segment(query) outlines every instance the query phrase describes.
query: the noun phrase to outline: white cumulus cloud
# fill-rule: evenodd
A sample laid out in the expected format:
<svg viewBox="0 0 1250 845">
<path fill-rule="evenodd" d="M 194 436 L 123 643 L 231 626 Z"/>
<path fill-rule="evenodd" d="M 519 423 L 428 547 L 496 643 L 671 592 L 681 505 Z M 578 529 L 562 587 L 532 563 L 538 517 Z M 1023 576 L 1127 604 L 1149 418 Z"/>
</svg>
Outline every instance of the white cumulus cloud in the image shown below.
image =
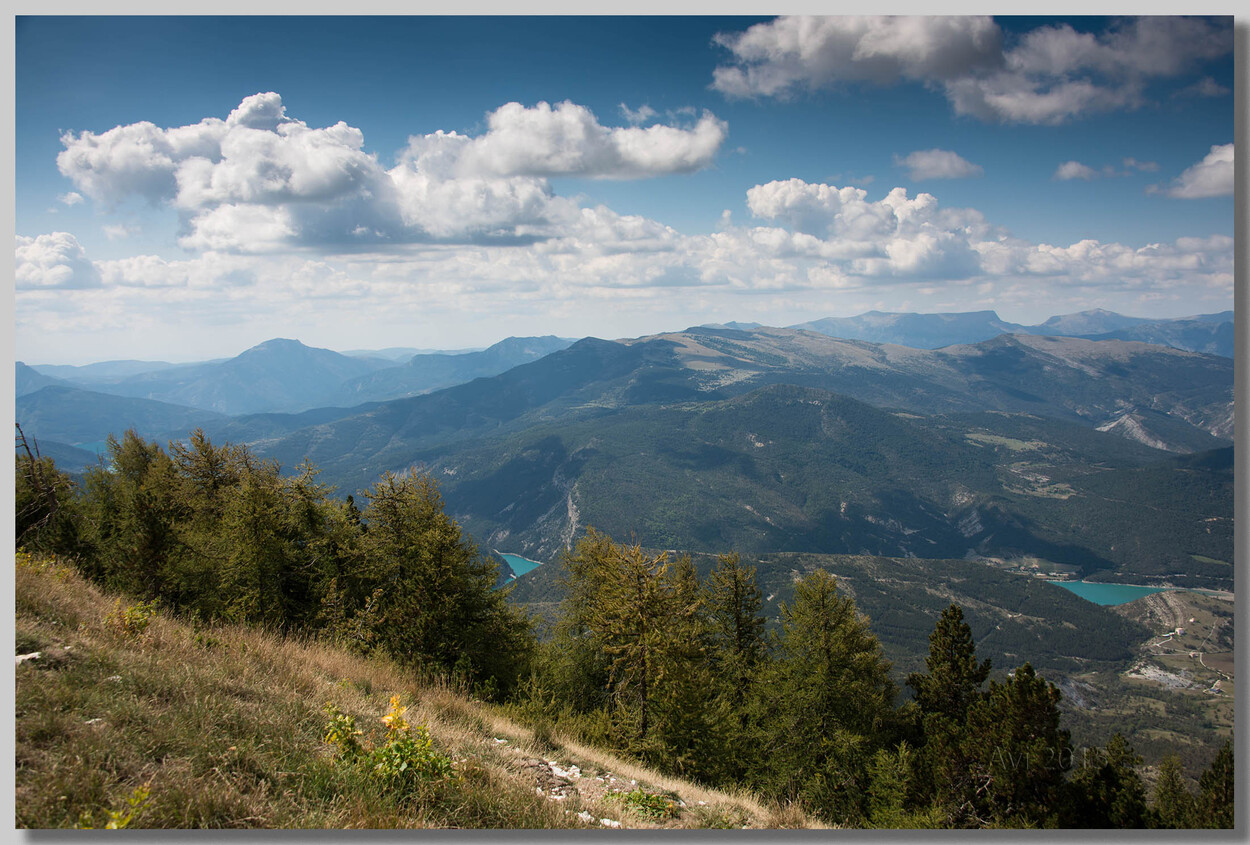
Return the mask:
<svg viewBox="0 0 1250 845">
<path fill-rule="evenodd" d="M 1052 178 L 1058 181 L 1082 180 L 1089 181 L 1099 177 L 1099 172 L 1092 168 L 1075 160 L 1071 160 L 1063 163 L 1058 166 Z"/>
<path fill-rule="evenodd" d="M 531 109 L 511 102 L 487 115 L 488 131 L 477 137 L 442 131 L 410 138 L 408 147 L 389 171 L 365 148 L 363 132 L 343 122 L 317 129 L 289 116 L 277 92 L 250 95 L 224 119 L 208 117 L 195 124 L 164 129 L 146 121 L 101 132 L 65 133 L 58 166 L 80 191 L 111 206 L 135 196 L 176 209 L 185 223 L 180 245 L 187 249 L 262 252 L 298 245 L 345 247 L 429 241 L 517 243 L 554 235 L 564 223 L 576 219 L 577 203 L 554 195 L 546 180 L 553 175 L 626 180 L 695 171 L 711 163 L 727 135 L 727 125 L 707 111 L 687 126 L 604 127 L 587 108 L 567 101 L 552 106 L 542 101 Z"/>
<path fill-rule="evenodd" d="M 631 109 L 624 103 L 620 103 L 619 108 L 626 121 L 632 125 L 636 125 L 641 124 L 653 119 L 657 116 L 657 112 L 648 105 L 644 104 L 637 109 Z"/>
<path fill-rule="evenodd" d="M 801 88 L 813 89 L 848 81 L 866 81 L 885 84 L 904 78 L 919 80 L 956 78 L 980 66 L 1000 64 L 1002 33 L 990 17 L 959 16 L 943 17 L 838 16 L 834 17 L 789 16 L 752 26 L 743 33 L 719 33 L 715 40 L 733 53 L 736 63 L 715 68 L 713 87 L 730 96 L 786 96 Z"/>
<path fill-rule="evenodd" d="M 721 33 L 716 40 L 732 52 L 734 61 L 715 69 L 713 87 L 731 97 L 788 96 L 803 88 L 813 89 L 855 82 L 891 83 L 910 79 L 944 91 L 955 111 L 990 121 L 1055 124 L 1086 113 L 1133 107 L 1141 102 L 1144 83 L 1150 78 L 1177 76 L 1201 61 L 1232 53 L 1233 42 L 1230 22 L 1178 17 L 1141 17 L 1118 21 L 1101 34 L 1079 32 L 1067 24 L 1037 27 L 1008 47 L 999 26 L 989 17 L 810 17 L 796 16 L 755 25 L 742 33 Z"/>
<path fill-rule="evenodd" d="M 779 254 L 810 255 L 839 264 L 840 273 L 853 276 L 947 279 L 979 275 L 979 256 L 971 244 L 988 233 L 983 217 L 974 211 L 941 209 L 935 196 L 924 192 L 911 199 L 904 188 L 894 188 L 878 201 L 870 201 L 864 189 L 815 184 L 792 179 L 753 187 L 747 194 L 748 206 L 756 217 L 780 221 L 788 230 L 756 230 L 753 237 L 757 245 Z"/>
<path fill-rule="evenodd" d="M 553 106 L 543 101 L 531 108 L 512 101 L 487 115 L 488 131 L 475 139 L 449 132 L 410 138 L 406 158 L 419 166 L 464 177 L 559 176 L 575 175 L 593 178 L 628 179 L 695 171 L 709 165 L 727 136 L 727 124 L 706 111 L 691 129 L 658 124 L 648 127 L 604 127 L 589 108 L 565 101 Z"/>
<path fill-rule="evenodd" d="M 1230 143 L 1225 145 L 1214 145 L 1208 154 L 1199 162 L 1186 169 L 1173 183 L 1167 191 L 1167 195 L 1174 198 L 1193 199 L 1231 195 L 1234 190 L 1234 145 Z"/>
<path fill-rule="evenodd" d="M 931 179 L 954 179 L 980 176 L 984 174 L 983 168 L 964 159 L 954 152 L 935 148 L 911 153 L 905 157 L 895 156 L 895 165 L 909 169 L 909 178 L 915 181 Z"/>
<path fill-rule="evenodd" d="M 87 256 L 82 246 L 72 234 L 60 231 L 34 237 L 16 236 L 15 271 L 16 287 L 20 290 L 59 289 L 73 289 L 80 290 L 99 287 L 101 283 L 100 274 Z"/>
</svg>

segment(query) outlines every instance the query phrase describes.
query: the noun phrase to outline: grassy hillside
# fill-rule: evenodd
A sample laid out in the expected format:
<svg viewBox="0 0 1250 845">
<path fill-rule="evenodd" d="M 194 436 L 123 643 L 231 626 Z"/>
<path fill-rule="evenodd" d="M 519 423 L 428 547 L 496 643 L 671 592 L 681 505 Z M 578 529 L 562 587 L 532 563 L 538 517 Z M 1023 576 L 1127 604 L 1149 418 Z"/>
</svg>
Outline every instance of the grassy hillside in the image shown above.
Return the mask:
<svg viewBox="0 0 1250 845">
<path fill-rule="evenodd" d="M 101 592 L 58 563 L 20 556 L 15 576 L 16 642 L 16 826 L 25 828 L 104 827 L 111 821 L 144 828 L 440 828 L 765 827 L 810 826 L 798 811 L 769 808 L 747 795 L 730 795 L 661 776 L 586 746 L 535 733 L 441 683 L 423 681 L 387 662 L 363 659 L 321 643 L 286 639 L 251 628 L 191 625 Z M 356 720 L 364 745 L 382 746 L 391 697 L 398 696 L 411 726 L 427 726 L 434 755 L 451 760 L 449 777 L 418 778 L 403 789 L 387 788 L 365 767 L 339 757 L 327 742 L 327 704 Z"/>
</svg>

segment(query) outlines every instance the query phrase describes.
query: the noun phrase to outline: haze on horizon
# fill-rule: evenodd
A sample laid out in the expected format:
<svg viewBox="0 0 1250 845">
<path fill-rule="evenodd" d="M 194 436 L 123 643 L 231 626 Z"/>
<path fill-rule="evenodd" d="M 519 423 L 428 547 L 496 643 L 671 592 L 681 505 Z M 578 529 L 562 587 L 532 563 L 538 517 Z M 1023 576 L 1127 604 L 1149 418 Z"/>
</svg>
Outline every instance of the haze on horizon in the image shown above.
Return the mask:
<svg viewBox="0 0 1250 845">
<path fill-rule="evenodd" d="M 995 310 L 1003 320 L 1027 324 L 1096 307 L 1138 317 L 1181 317 L 1233 308 L 1233 35 L 1232 18 L 948 18 L 457 18 L 18 17 L 16 27 L 16 352 L 28 363 L 74 363 L 131 358 L 182 361 L 227 357 L 275 336 L 332 349 L 485 347 L 509 335 L 630 337 L 737 319 L 778 326 L 872 310 L 934 312 Z"/>
</svg>

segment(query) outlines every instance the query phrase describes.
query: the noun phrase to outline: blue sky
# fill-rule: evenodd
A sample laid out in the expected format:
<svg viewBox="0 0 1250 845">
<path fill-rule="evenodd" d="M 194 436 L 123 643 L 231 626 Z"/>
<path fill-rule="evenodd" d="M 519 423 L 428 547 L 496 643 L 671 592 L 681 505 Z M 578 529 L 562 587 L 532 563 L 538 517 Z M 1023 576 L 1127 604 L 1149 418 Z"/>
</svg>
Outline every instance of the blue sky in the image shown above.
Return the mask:
<svg viewBox="0 0 1250 845">
<path fill-rule="evenodd" d="M 872 310 L 960 311 L 990 308 L 1019 323 L 1098 306 L 1140 316 L 1181 316 L 1233 307 L 1232 19 L 968 18 L 457 17 L 26 17 L 16 21 L 17 357 L 34 364 L 126 358 L 184 360 L 231 355 L 274 336 L 337 349 L 484 346 L 511 334 L 635 336 L 711 321 L 752 320 L 776 326 Z"/>
</svg>

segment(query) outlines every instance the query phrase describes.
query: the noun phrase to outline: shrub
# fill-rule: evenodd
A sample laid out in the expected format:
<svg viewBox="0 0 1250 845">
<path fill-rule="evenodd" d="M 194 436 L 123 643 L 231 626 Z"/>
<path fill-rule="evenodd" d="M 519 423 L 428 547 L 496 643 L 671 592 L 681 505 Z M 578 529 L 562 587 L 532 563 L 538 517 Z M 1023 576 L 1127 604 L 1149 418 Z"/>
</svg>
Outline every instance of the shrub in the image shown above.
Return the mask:
<svg viewBox="0 0 1250 845">
<path fill-rule="evenodd" d="M 139 637 L 145 632 L 156 612 L 157 600 L 153 600 L 122 608 L 120 598 L 115 602 L 114 610 L 107 615 L 105 619 L 106 624 L 125 636 Z"/>
<path fill-rule="evenodd" d="M 121 809 L 107 811 L 108 819 L 104 829 L 126 829 L 146 809 L 150 794 L 150 784 L 146 783 L 136 788 L 126 799 L 124 805 Z M 85 812 L 79 822 L 73 826 L 77 829 L 93 829 L 89 815 Z"/>
<path fill-rule="evenodd" d="M 356 728 L 355 717 L 348 714 L 341 713 L 332 702 L 327 702 L 323 709 L 330 718 L 324 738 L 326 743 L 335 747 L 338 751 L 340 756 L 351 758 L 356 756 L 362 749 L 358 737 L 363 733 Z"/>
<path fill-rule="evenodd" d="M 621 798 L 626 806 L 645 817 L 658 820 L 662 819 L 675 818 L 680 814 L 680 808 L 676 800 L 668 795 L 649 793 L 639 788 L 627 793 L 622 794 Z"/>
<path fill-rule="evenodd" d="M 326 729 L 324 741 L 338 749 L 340 757 L 365 767 L 371 775 L 390 789 L 408 791 L 422 782 L 438 780 L 454 776 L 451 759 L 435 751 L 427 729 L 423 726 L 412 727 L 405 717 L 407 707 L 400 707 L 400 699 L 398 695 L 390 698 L 390 711 L 380 719 L 388 730 L 382 743 L 364 745 L 358 738 L 364 733 L 356 728 L 355 717 L 340 712 L 332 703 L 327 703 L 324 709 L 330 719 Z"/>
</svg>

